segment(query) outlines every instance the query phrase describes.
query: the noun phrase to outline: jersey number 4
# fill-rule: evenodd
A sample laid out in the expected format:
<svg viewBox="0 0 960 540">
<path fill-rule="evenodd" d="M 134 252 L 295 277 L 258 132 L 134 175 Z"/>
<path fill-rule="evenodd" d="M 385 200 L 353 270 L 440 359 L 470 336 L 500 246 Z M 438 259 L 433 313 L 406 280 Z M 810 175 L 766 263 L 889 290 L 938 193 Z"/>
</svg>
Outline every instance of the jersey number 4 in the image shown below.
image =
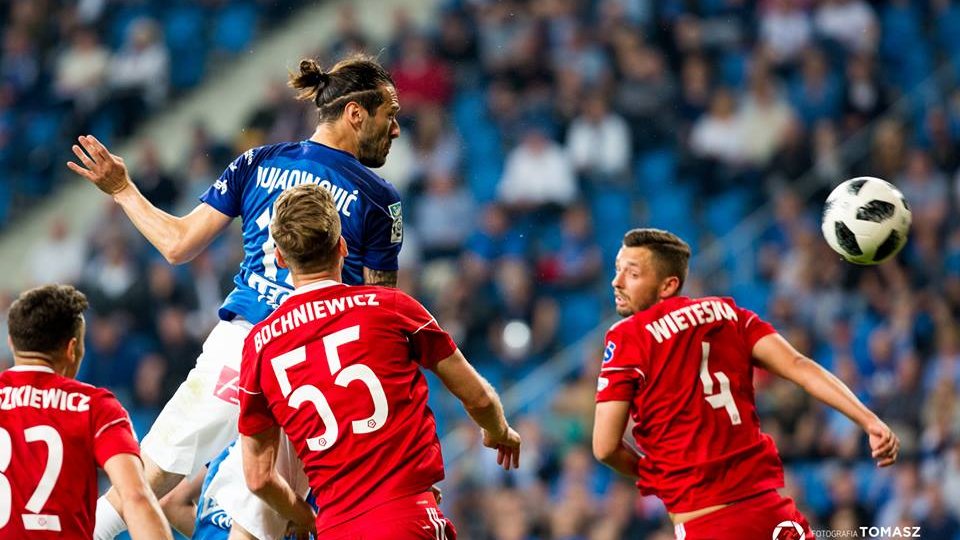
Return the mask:
<svg viewBox="0 0 960 540">
<path fill-rule="evenodd" d="M 41 425 L 25 429 L 23 434 L 26 442 L 43 442 L 47 447 L 48 455 L 45 467 L 38 484 L 24 507 L 31 513 L 21 515 L 24 529 L 30 531 L 61 531 L 60 518 L 55 515 L 41 515 L 40 513 L 52 493 L 61 471 L 63 463 L 63 445 L 61 437 L 55 428 L 45 425 Z M 10 432 L 0 427 L 0 530 L 9 523 L 12 511 L 12 494 L 10 480 L 3 475 L 11 465 L 12 457 L 12 441 Z"/>
<path fill-rule="evenodd" d="M 712 376 L 709 371 L 708 364 L 710 349 L 710 343 L 706 342 L 702 342 L 702 353 L 700 371 L 700 378 L 704 388 L 705 398 L 708 403 L 715 409 L 725 409 L 733 425 L 741 425 L 741 417 L 730 390 L 730 382 L 727 376 L 721 371 L 714 372 Z M 715 393 L 714 386 L 713 375 L 719 383 L 719 391 Z"/>
<path fill-rule="evenodd" d="M 332 333 L 322 338 L 324 349 L 331 375 L 335 377 L 335 385 L 346 388 L 351 382 L 360 381 L 365 385 L 373 401 L 374 410 L 371 416 L 362 420 L 354 420 L 351 425 L 354 433 L 361 434 L 374 432 L 383 427 L 388 415 L 388 401 L 382 385 L 372 370 L 365 364 L 354 364 L 342 369 L 338 348 L 346 344 L 359 340 L 360 326 L 356 325 Z M 325 433 L 307 439 L 308 447 L 313 451 L 323 451 L 331 447 L 339 437 L 339 430 L 337 420 L 324 394 L 315 385 L 302 385 L 293 390 L 287 371 L 306 360 L 306 346 L 302 346 L 274 358 L 271 363 L 283 396 L 287 398 L 288 405 L 296 409 L 305 403 L 312 403 L 325 426 Z"/>
</svg>

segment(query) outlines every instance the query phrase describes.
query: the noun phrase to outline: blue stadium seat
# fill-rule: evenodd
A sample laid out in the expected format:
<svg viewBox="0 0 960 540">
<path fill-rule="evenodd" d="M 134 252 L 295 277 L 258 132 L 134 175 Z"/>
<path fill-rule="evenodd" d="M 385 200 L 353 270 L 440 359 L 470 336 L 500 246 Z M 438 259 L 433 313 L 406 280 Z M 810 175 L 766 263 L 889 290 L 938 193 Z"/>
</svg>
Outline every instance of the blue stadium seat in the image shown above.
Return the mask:
<svg viewBox="0 0 960 540">
<path fill-rule="evenodd" d="M 219 49 L 231 53 L 239 53 L 244 51 L 254 39 L 257 30 L 258 18 L 258 13 L 254 4 L 243 2 L 233 2 L 224 7 L 214 18 L 215 22 L 213 37 L 214 46 Z"/>
<path fill-rule="evenodd" d="M 641 196 L 645 196 L 654 191 L 666 188 L 676 181 L 676 166 L 677 158 L 675 149 L 663 148 L 644 153 L 638 158 L 635 170 L 635 175 Z"/>
<path fill-rule="evenodd" d="M 612 261 L 622 242 L 623 235 L 627 230 L 640 224 L 634 222 L 632 217 L 631 198 L 626 190 L 621 190 L 611 186 L 610 188 L 598 191 L 590 201 L 590 207 L 598 244 L 600 245 L 604 261 Z"/>
<path fill-rule="evenodd" d="M 564 293 L 557 295 L 556 299 L 560 311 L 557 332 L 558 343 L 561 347 L 572 344 L 596 326 L 598 322 L 598 314 L 603 312 L 602 302 L 598 295 L 591 291 Z"/>
<path fill-rule="evenodd" d="M 712 197 L 706 201 L 704 211 L 704 221 L 710 233 L 715 236 L 722 236 L 731 230 L 742 221 L 749 211 L 751 195 L 745 188 L 735 188 L 723 193 Z"/>
</svg>

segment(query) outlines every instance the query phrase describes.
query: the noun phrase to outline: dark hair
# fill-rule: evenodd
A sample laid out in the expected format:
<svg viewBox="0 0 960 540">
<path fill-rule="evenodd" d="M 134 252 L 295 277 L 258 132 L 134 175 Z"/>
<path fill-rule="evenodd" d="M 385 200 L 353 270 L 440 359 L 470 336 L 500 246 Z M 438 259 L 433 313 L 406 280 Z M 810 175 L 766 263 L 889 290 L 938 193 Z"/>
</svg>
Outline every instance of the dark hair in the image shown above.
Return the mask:
<svg viewBox="0 0 960 540">
<path fill-rule="evenodd" d="M 11 305 L 8 315 L 8 332 L 15 350 L 45 353 L 57 352 L 67 345 L 71 338 L 78 337 L 82 323 L 82 314 L 88 307 L 88 302 L 84 294 L 70 285 L 48 285 L 24 291 Z"/>
<path fill-rule="evenodd" d="M 676 235 L 667 231 L 649 228 L 638 228 L 627 231 L 622 242 L 625 247 L 645 247 L 653 253 L 660 279 L 675 276 L 679 279 L 678 293 L 682 288 L 687 275 L 689 259 L 691 255 L 691 251 L 689 245 Z"/>
<path fill-rule="evenodd" d="M 358 54 L 343 59 L 326 72 L 321 69 L 317 61 L 313 59 L 302 59 L 299 65 L 299 74 L 290 73 L 288 85 L 299 90 L 297 99 L 314 101 L 318 109 L 319 121 L 323 123 L 335 120 L 340 117 L 346 105 L 353 100 L 372 114 L 385 101 L 381 87 L 388 85 L 394 86 L 394 80 L 375 58 L 367 55 Z"/>
<path fill-rule="evenodd" d="M 340 217 L 329 191 L 315 184 L 309 183 L 299 185 L 283 192 L 276 200 L 274 206 L 274 218 L 270 228 L 271 235 L 286 261 L 298 272 L 315 272 L 331 268 L 337 259 L 337 252 L 341 231 Z"/>
</svg>

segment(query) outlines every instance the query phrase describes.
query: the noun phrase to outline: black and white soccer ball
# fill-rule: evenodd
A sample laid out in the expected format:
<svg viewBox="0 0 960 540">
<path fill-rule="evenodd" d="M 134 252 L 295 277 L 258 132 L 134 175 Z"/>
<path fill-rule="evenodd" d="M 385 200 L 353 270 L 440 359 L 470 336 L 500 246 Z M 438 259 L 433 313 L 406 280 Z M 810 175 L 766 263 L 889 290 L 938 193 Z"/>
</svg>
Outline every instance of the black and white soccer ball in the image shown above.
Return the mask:
<svg viewBox="0 0 960 540">
<path fill-rule="evenodd" d="M 828 197 L 823 211 L 822 232 L 829 246 L 849 262 L 862 265 L 878 264 L 896 255 L 906 243 L 912 220 L 912 215 L 908 204 L 901 192 L 888 182 L 875 177 L 858 177 L 846 181 L 837 186 Z"/>
</svg>

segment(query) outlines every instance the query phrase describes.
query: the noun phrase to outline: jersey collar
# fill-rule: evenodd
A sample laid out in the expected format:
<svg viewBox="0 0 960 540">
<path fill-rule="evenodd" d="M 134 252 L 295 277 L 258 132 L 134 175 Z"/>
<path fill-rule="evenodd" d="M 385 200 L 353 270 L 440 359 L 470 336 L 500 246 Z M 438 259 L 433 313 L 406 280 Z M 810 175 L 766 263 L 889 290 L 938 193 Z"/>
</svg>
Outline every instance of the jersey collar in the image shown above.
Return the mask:
<svg viewBox="0 0 960 540">
<path fill-rule="evenodd" d="M 14 366 L 8 369 L 8 371 L 21 372 L 43 372 L 55 374 L 56 373 L 54 369 L 46 366 L 21 365 L 17 366 Z"/>
<path fill-rule="evenodd" d="M 332 280 L 321 280 L 323 281 L 314 282 L 307 285 L 296 288 L 289 296 L 290 297 L 297 295 L 315 291 L 332 286 L 343 285 L 342 283 Z"/>
</svg>

